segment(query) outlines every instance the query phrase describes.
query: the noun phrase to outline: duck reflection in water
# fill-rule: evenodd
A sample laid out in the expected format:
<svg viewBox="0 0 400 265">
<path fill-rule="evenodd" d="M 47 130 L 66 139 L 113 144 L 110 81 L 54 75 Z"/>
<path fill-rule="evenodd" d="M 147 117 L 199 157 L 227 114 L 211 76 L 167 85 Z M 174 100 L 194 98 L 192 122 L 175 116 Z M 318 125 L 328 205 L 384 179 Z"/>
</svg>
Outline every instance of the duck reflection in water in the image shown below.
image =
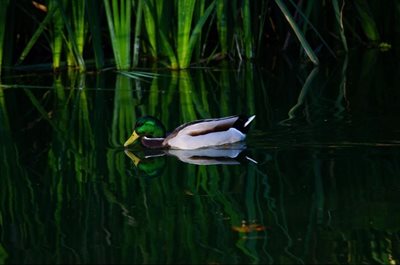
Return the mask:
<svg viewBox="0 0 400 265">
<path fill-rule="evenodd" d="M 196 165 L 238 165 L 249 162 L 257 164 L 257 162 L 246 154 L 246 145 L 242 142 L 224 146 L 205 148 L 191 150 L 169 149 L 159 149 L 161 150 L 147 149 L 141 150 L 135 154 L 133 150 L 126 149 L 124 152 L 138 169 L 147 173 L 153 173 L 159 171 L 161 167 L 165 167 L 165 157 L 167 156 L 176 158 L 184 163 Z M 137 155 L 140 151 L 141 155 Z"/>
</svg>

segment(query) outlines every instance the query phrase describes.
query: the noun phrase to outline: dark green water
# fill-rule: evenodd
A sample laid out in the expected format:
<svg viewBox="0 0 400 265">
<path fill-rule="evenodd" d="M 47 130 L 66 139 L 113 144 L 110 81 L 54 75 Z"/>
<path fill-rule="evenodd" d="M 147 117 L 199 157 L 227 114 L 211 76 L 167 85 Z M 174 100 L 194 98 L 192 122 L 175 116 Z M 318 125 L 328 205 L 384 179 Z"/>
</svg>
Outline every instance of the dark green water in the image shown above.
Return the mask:
<svg viewBox="0 0 400 265">
<path fill-rule="evenodd" d="M 398 264 L 400 260 L 400 74 L 399 61 L 389 53 L 370 52 L 315 69 L 291 65 L 283 60 L 264 67 L 243 64 L 240 69 L 216 68 L 200 69 L 187 72 L 160 72 L 158 78 L 133 79 L 110 71 L 100 74 L 65 73 L 59 76 L 31 74 L 3 76 L 0 91 L 1 174 L 0 183 L 0 263 L 187 263 L 191 264 L 262 263 L 274 264 L 291 263 L 383 263 Z M 198 161 L 184 153 L 160 156 L 136 146 L 125 152 L 122 145 L 129 135 L 137 117 L 147 114 L 159 117 L 169 129 L 194 119 L 239 114 L 257 114 L 246 142 L 247 148 L 222 151 L 240 153 L 237 159 L 223 159 L 213 165 L 197 165 Z"/>
</svg>

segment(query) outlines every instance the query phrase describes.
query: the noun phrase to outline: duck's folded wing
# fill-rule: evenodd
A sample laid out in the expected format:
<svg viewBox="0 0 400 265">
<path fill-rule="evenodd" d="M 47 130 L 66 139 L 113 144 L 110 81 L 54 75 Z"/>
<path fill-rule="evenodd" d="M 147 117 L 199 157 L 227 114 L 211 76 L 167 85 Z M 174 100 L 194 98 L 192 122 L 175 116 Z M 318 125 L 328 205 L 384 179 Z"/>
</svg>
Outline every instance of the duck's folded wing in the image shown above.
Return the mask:
<svg viewBox="0 0 400 265">
<path fill-rule="evenodd" d="M 177 134 L 181 134 L 193 136 L 197 136 L 207 134 L 212 132 L 225 131 L 232 127 L 234 123 L 238 120 L 239 116 L 230 116 L 230 117 L 215 119 L 208 119 L 200 120 L 188 123 L 180 126 L 173 131 L 167 138 L 174 138 Z"/>
</svg>

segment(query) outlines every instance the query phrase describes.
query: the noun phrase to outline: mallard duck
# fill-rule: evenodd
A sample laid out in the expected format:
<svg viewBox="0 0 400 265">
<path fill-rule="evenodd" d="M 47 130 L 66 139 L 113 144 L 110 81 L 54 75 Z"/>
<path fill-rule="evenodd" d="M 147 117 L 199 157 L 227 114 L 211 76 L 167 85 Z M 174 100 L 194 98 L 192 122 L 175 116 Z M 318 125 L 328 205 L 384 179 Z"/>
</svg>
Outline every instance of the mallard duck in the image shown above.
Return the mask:
<svg viewBox="0 0 400 265">
<path fill-rule="evenodd" d="M 181 149 L 188 150 L 214 146 L 224 145 L 242 141 L 246 138 L 250 123 L 254 120 L 255 115 L 249 117 L 242 115 L 238 115 L 221 118 L 198 120 L 183 124 L 166 136 L 166 131 L 164 126 L 157 118 L 150 116 L 141 117 L 136 123 L 134 131 L 124 145 L 126 147 L 134 143 L 140 138 L 142 145 L 148 148 L 158 148 Z"/>
</svg>

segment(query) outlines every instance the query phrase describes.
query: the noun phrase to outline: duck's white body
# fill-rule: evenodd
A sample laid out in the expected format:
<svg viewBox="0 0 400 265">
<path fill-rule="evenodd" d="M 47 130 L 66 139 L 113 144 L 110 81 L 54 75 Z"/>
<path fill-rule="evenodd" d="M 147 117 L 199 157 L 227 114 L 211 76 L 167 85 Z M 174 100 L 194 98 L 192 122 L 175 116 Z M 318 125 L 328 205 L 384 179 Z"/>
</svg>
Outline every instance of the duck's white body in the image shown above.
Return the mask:
<svg viewBox="0 0 400 265">
<path fill-rule="evenodd" d="M 236 116 L 217 119 L 209 119 L 197 121 L 183 125 L 174 130 L 169 136 L 165 138 L 163 145 L 168 146 L 173 149 L 182 149 L 186 150 L 210 147 L 211 146 L 216 146 L 234 143 L 245 140 L 246 134 L 242 132 L 238 129 L 232 126 L 238 121 L 239 117 Z M 245 120 L 244 127 L 248 126 L 255 116 L 253 116 Z"/>
</svg>

